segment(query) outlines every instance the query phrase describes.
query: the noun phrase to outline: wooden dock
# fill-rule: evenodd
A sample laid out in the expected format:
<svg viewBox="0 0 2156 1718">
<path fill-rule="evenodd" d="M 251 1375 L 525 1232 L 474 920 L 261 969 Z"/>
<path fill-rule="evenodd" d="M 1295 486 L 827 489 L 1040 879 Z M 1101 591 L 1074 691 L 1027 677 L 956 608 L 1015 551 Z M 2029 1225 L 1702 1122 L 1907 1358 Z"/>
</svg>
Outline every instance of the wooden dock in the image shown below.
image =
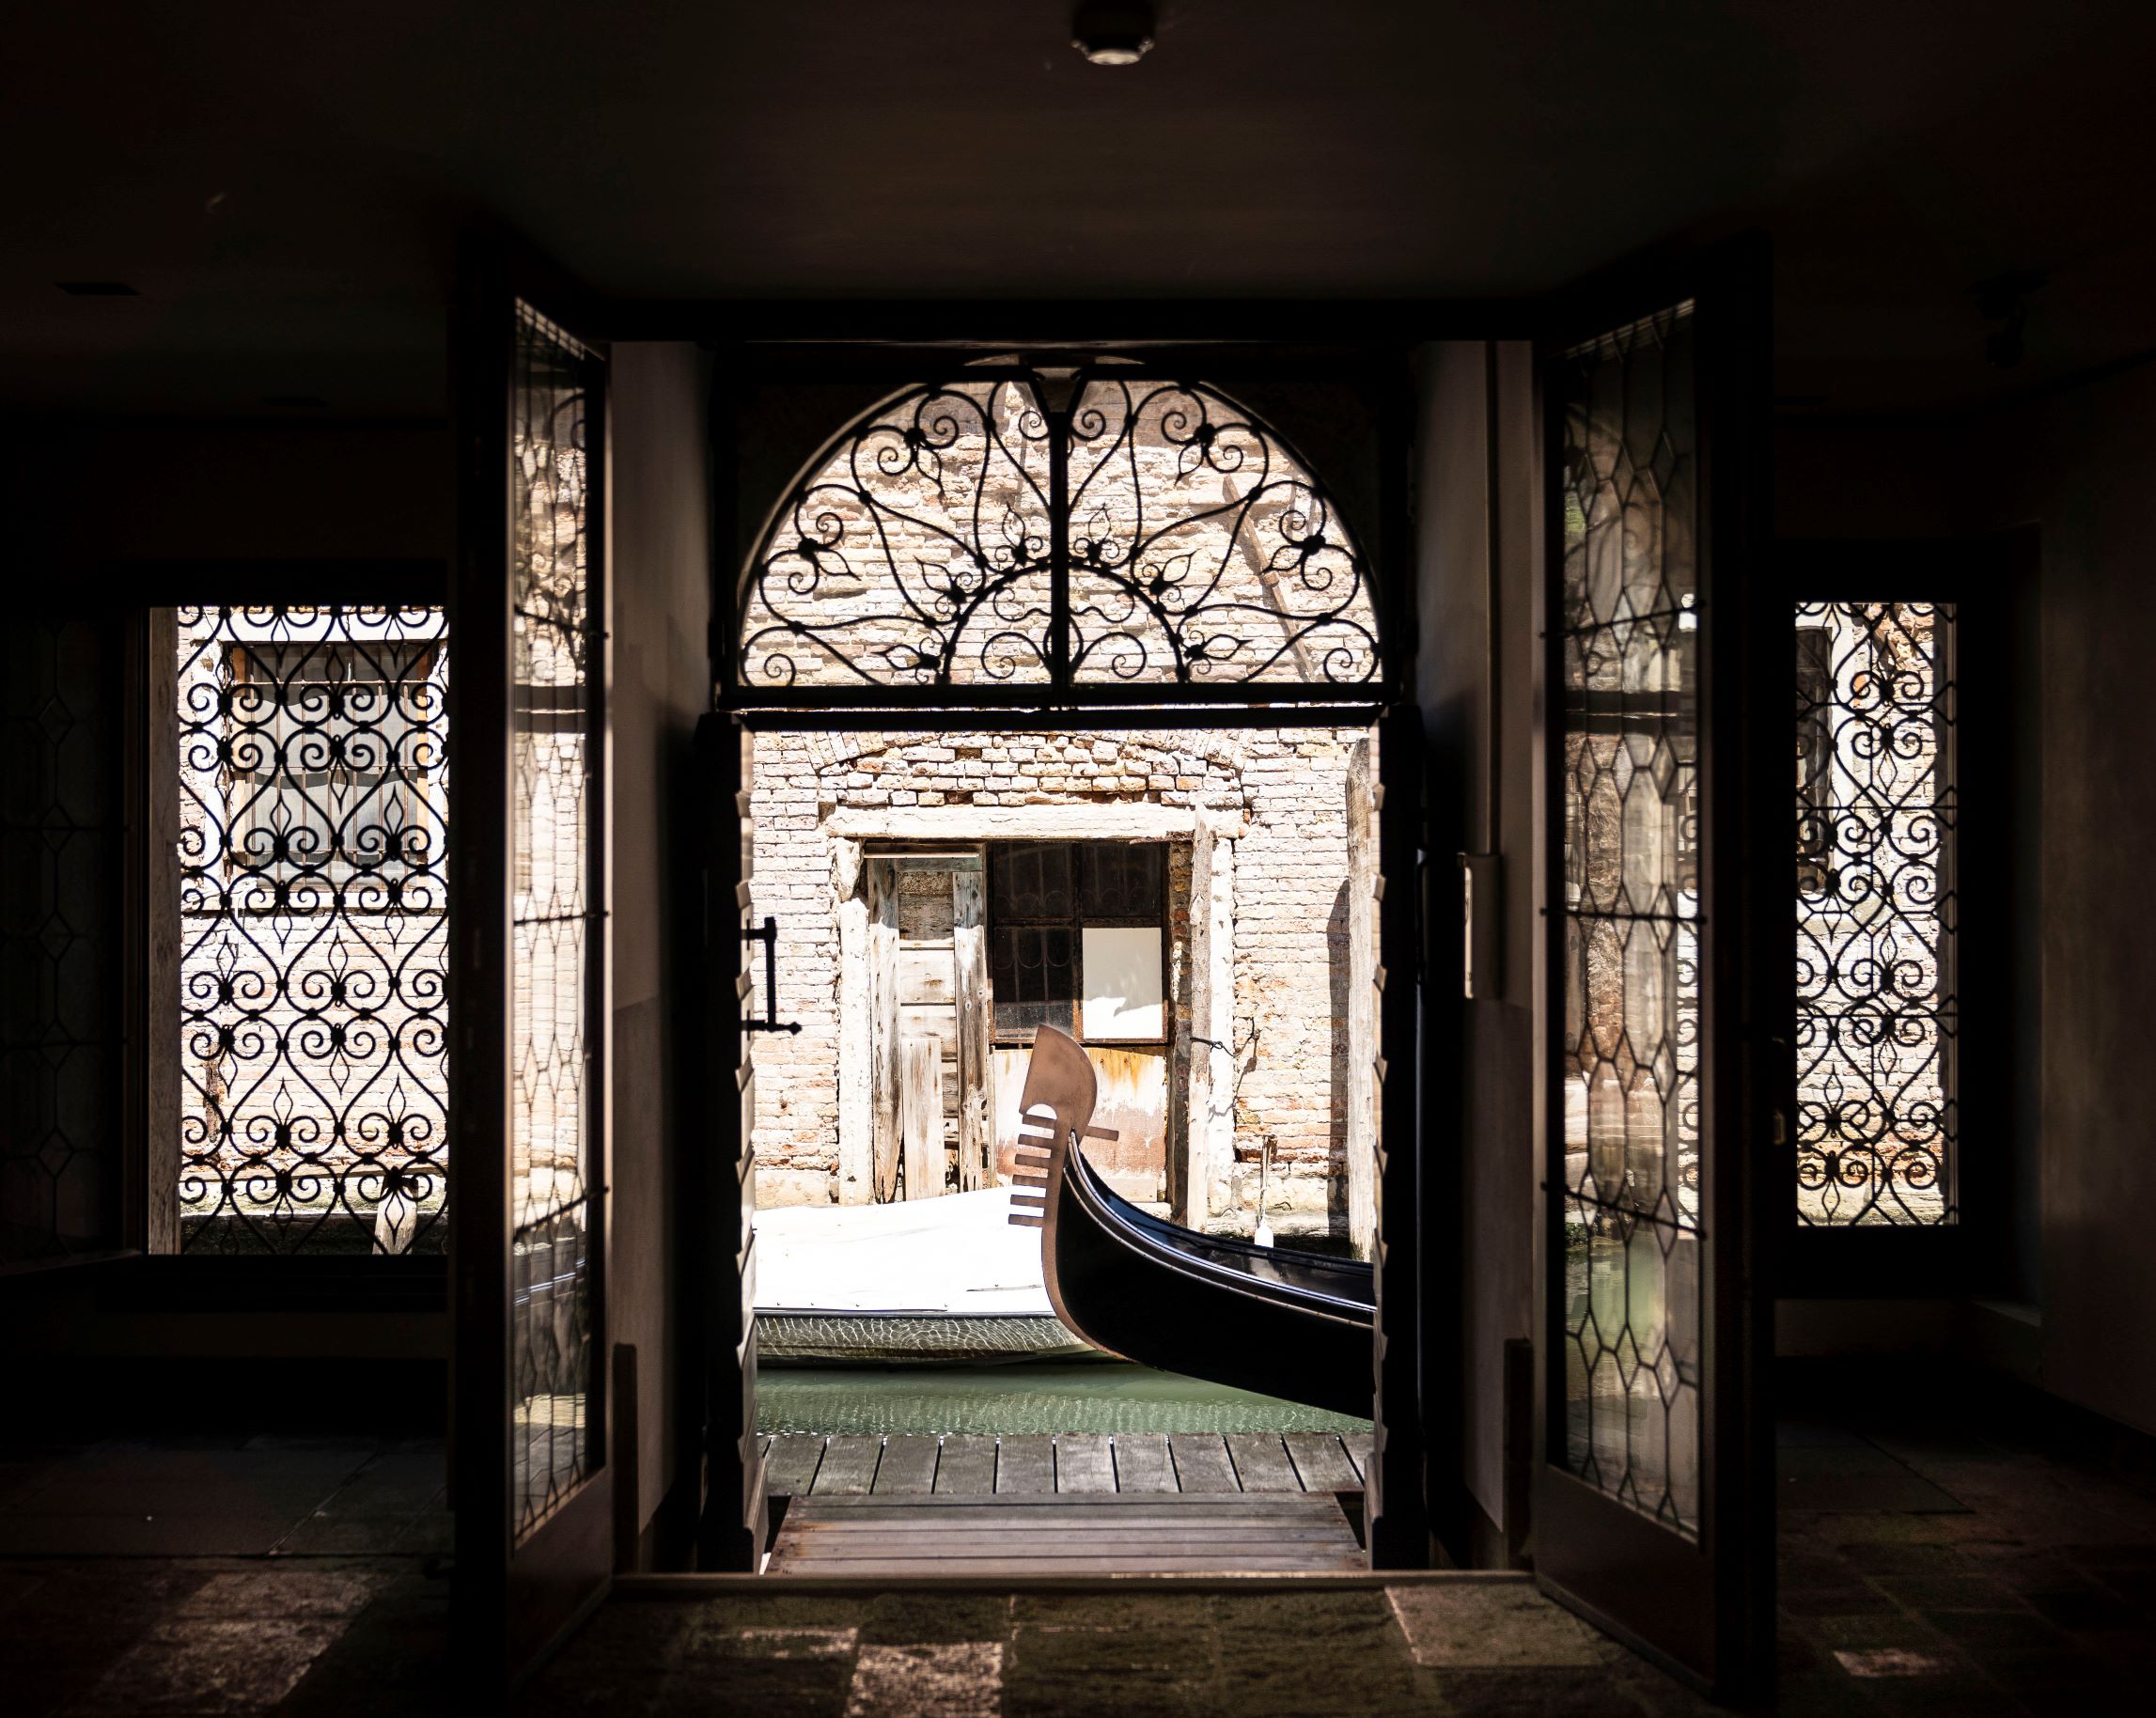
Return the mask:
<svg viewBox="0 0 2156 1718">
<path fill-rule="evenodd" d="M 999 1436 L 986 1434 L 775 1435 L 765 1442 L 766 1491 L 800 1498 L 1001 1497 L 1131 1494 L 1327 1494 L 1362 1490 L 1371 1444 L 1370 1434 L 1295 1433 L 1076 1433 Z"/>
</svg>

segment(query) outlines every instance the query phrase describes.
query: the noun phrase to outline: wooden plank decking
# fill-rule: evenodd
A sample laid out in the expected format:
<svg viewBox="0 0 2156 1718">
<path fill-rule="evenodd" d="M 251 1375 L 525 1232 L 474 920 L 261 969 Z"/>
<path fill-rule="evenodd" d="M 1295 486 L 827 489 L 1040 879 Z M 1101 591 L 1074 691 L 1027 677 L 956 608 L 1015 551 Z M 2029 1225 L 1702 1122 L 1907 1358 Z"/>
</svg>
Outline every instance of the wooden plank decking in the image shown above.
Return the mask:
<svg viewBox="0 0 2156 1718">
<path fill-rule="evenodd" d="M 941 1497 L 1245 1493 L 1287 1496 L 1362 1490 L 1371 1437 L 1325 1433 L 1255 1434 L 1067 1433 L 996 1437 L 984 1434 L 778 1435 L 765 1442 L 767 1492 L 811 1497 Z"/>
<path fill-rule="evenodd" d="M 967 1495 L 830 1495 L 795 1498 L 788 1508 L 767 1565 L 771 1573 L 851 1579 L 916 1576 L 1073 1576 L 1146 1573 L 1361 1573 L 1367 1562 L 1336 1495 L 1296 1493 L 1006 1493 Z"/>
</svg>

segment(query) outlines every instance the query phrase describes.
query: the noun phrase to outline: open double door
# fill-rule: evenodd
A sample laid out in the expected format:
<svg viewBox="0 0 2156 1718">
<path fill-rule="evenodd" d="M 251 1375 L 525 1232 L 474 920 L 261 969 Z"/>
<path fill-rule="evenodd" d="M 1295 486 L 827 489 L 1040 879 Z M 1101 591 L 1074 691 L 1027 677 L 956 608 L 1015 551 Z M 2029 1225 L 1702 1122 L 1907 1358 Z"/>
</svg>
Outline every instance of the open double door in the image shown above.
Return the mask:
<svg viewBox="0 0 2156 1718">
<path fill-rule="evenodd" d="M 1789 994 L 1772 820 L 1785 758 L 1770 743 L 1786 628 L 1750 613 L 1766 562 L 1760 489 L 1767 355 L 1764 259 L 1736 246 L 1679 275 L 1641 276 L 1554 304 L 1540 369 L 1544 553 L 1538 1068 L 1537 1267 L 1536 1570 L 1545 1588 L 1706 1688 L 1742 1694 L 1772 1665 L 1772 1529 L 1764 1301 L 1749 1275 L 1758 1190 L 1748 1156 L 1787 1104 L 1774 996 Z M 607 1590 L 615 1559 L 606 1381 L 605 1009 L 605 323 L 558 281 L 491 246 L 466 257 L 458 320 L 461 541 L 452 615 L 461 664 L 452 715 L 457 1337 L 454 1440 L 459 1626 L 483 1683 L 511 1685 Z M 1460 1390 L 1419 1233 L 1457 1182 L 1458 1105 L 1423 1081 L 1424 1044 L 1461 1026 L 1433 892 L 1454 867 L 1426 850 L 1419 714 L 1405 704 L 1384 717 L 1380 866 L 1378 1460 L 1371 1493 L 1373 1554 L 1382 1568 L 1430 1561 L 1433 1498 L 1461 1483 L 1432 1429 L 1455 1419 Z M 705 1364 L 676 1382 L 698 1398 L 706 1429 L 699 1566 L 751 1569 L 764 1533 L 754 1410 L 754 1047 L 748 754 L 739 724 L 714 716 L 702 737 L 711 992 L 695 1197 L 710 1218 L 709 1281 L 691 1310 Z M 1413 604 L 1399 601 L 1392 648 L 1410 648 Z"/>
<path fill-rule="evenodd" d="M 1540 361 L 1544 554 L 1540 721 L 1537 1137 L 1541 1154 L 1537 1264 L 1537 1404 L 1532 1528 L 1536 1572 L 1545 1589 L 1703 1687 L 1738 1698 L 1764 1687 L 1773 1666 L 1772 1291 L 1753 1269 L 1792 1093 L 1792 831 L 1789 813 L 1790 618 L 1773 607 L 1764 476 L 1770 353 L 1765 247 L 1738 242 L 1681 272 L 1633 276 L 1574 300 Z"/>
</svg>

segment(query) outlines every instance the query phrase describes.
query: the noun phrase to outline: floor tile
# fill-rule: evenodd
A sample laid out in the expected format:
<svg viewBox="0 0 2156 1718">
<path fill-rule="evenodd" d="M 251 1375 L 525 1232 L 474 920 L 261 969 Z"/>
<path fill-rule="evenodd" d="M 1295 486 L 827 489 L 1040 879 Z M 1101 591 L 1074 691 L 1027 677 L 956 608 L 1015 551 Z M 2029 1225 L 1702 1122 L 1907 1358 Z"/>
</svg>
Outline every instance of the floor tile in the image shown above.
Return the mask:
<svg viewBox="0 0 2156 1718">
<path fill-rule="evenodd" d="M 345 1629 L 343 1618 L 254 1618 L 227 1620 L 197 1618 L 155 1629 L 129 1651 L 85 1696 L 82 1718 L 105 1718 L 105 1714 L 239 1714 L 269 1711 L 291 1693 L 313 1662 Z"/>
<path fill-rule="evenodd" d="M 1537 1591 L 1530 1583 L 1461 1583 L 1388 1586 L 1386 1593 L 1418 1665 L 1428 1668 L 1487 1669 L 1527 1666 L 1579 1667 L 1610 1663 L 1619 1653 L 1606 1637 Z"/>
</svg>

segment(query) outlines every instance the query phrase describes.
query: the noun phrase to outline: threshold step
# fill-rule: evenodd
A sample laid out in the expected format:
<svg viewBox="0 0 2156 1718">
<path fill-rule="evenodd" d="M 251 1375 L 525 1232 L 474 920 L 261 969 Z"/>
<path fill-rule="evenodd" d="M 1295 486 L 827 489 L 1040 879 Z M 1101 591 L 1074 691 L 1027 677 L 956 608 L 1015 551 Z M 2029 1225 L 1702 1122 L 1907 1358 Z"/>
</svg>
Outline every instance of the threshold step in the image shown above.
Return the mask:
<svg viewBox="0 0 2156 1718">
<path fill-rule="evenodd" d="M 1368 1565 L 1349 1519 L 1331 1493 L 1166 1493 L 1152 1495 L 1098 1493 L 1082 1496 L 798 1496 L 789 1503 L 766 1568 L 773 1574 L 885 1578 L 947 1575 L 1035 1576 L 1150 1573 L 1363 1572 Z"/>
</svg>

